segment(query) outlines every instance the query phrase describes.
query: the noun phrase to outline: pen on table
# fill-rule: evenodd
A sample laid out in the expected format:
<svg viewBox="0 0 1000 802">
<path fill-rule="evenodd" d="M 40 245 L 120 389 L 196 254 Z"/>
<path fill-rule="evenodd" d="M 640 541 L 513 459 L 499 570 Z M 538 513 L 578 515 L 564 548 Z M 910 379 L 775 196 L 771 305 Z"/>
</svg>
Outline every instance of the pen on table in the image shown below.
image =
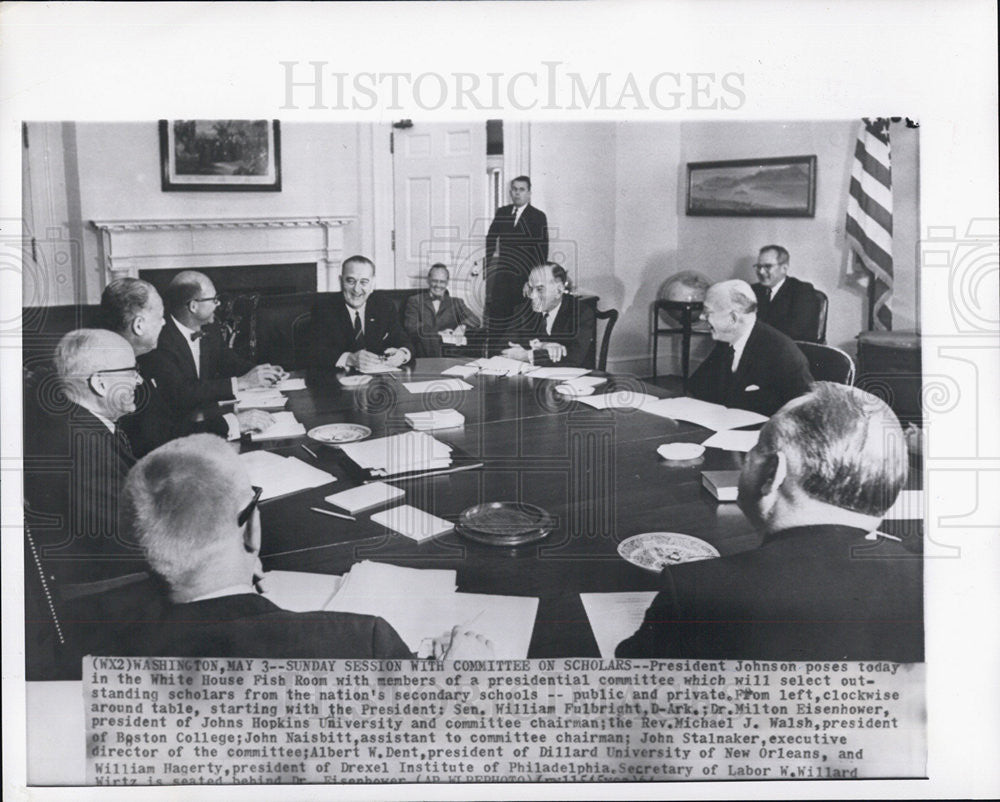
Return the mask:
<svg viewBox="0 0 1000 802">
<path fill-rule="evenodd" d="M 384 482 L 388 483 L 428 477 L 453 473 L 484 467 L 482 462 L 445 469 L 434 470 L 408 475 L 392 477 L 382 477 L 365 480 L 362 484 L 369 484 L 377 482 Z"/>
<path fill-rule="evenodd" d="M 321 508 L 311 507 L 311 511 L 345 520 L 354 521 L 358 520 L 355 517 L 327 510 Z"/>
<path fill-rule="evenodd" d="M 301 448 L 311 455 L 314 459 L 318 458 L 318 455 L 311 449 L 305 445 L 301 443 Z"/>
</svg>

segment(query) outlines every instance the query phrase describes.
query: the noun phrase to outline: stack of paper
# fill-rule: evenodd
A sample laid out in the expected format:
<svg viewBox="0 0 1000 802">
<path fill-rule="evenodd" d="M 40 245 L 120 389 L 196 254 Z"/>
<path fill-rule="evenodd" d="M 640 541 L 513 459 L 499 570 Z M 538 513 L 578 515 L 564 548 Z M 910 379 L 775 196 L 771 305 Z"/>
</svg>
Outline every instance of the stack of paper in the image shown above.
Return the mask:
<svg viewBox="0 0 1000 802">
<path fill-rule="evenodd" d="M 478 368 L 480 374 L 487 375 L 510 376 L 516 376 L 529 370 L 533 367 L 528 363 L 501 356 L 494 356 L 494 357 L 478 359 L 468 364 Z"/>
<path fill-rule="evenodd" d="M 467 339 L 464 333 L 460 334 L 450 329 L 446 329 L 439 332 L 443 343 L 445 344 L 457 346 L 463 346 L 467 345 Z"/>
<path fill-rule="evenodd" d="M 397 500 L 406 495 L 404 490 L 382 482 L 371 482 L 326 497 L 325 502 L 342 509 L 353 515 Z"/>
<path fill-rule="evenodd" d="M 703 427 L 720 431 L 766 422 L 768 418 L 763 415 L 746 410 L 730 408 L 687 397 L 659 399 L 653 404 L 643 407 L 643 411 L 654 415 L 687 421 Z"/>
<path fill-rule="evenodd" d="M 562 380 L 575 379 L 586 375 L 591 372 L 589 369 L 566 366 L 557 366 L 531 367 L 524 374 L 532 378 Z"/>
<path fill-rule="evenodd" d="M 297 421 L 292 412 L 285 411 L 273 413 L 274 423 L 268 428 L 260 432 L 253 433 L 250 438 L 254 441 L 295 437 L 305 435 L 306 431 L 303 425 Z"/>
<path fill-rule="evenodd" d="M 236 395 L 236 410 L 255 409 L 281 409 L 287 404 L 287 399 L 276 388 L 257 388 L 255 389 L 238 391 Z"/>
<path fill-rule="evenodd" d="M 297 391 L 306 389 L 305 378 L 287 378 L 275 385 L 275 389 L 281 392 L 286 392 Z"/>
<path fill-rule="evenodd" d="M 538 598 L 456 593 L 456 571 L 432 569 L 413 569 L 366 561 L 355 565 L 345 577 L 340 589 L 326 605 L 327 610 L 380 616 L 393 626 L 414 653 L 428 654 L 431 640 L 446 635 L 456 625 L 479 633 L 493 642 L 494 658 L 523 659 L 527 657 L 538 604 Z"/>
<path fill-rule="evenodd" d="M 407 504 L 403 504 L 370 516 L 372 521 L 413 540 L 420 542 L 454 530 L 454 524 Z"/>
<path fill-rule="evenodd" d="M 392 476 L 403 473 L 447 468 L 452 464 L 451 447 L 422 432 L 417 431 L 355 443 L 344 444 L 341 448 L 343 452 L 360 467 L 370 471 L 373 476 Z"/>
<path fill-rule="evenodd" d="M 404 416 L 413 429 L 420 431 L 427 431 L 437 429 L 463 427 L 465 420 L 464 416 L 456 410 L 451 408 L 440 410 L 430 410 L 408 413 Z"/>
<path fill-rule="evenodd" d="M 614 392 L 575 399 L 581 403 L 591 406 L 597 409 L 620 408 L 632 408 L 646 411 L 647 407 L 660 399 L 654 396 L 629 390 L 619 390 Z"/>
<path fill-rule="evenodd" d="M 463 391 L 473 389 L 472 385 L 458 378 L 451 378 L 447 379 L 436 379 L 427 381 L 409 382 L 402 382 L 403 386 L 412 394 L 417 394 L 437 392 L 450 392 Z"/>
<path fill-rule="evenodd" d="M 265 573 L 258 583 L 263 596 L 281 608 L 296 612 L 302 612 L 322 610 L 338 590 L 342 582 L 342 576 L 291 571 L 270 571 Z"/>
<path fill-rule="evenodd" d="M 265 451 L 254 451 L 240 455 L 240 460 L 250 477 L 251 483 L 263 488 L 262 501 L 337 481 L 335 477 L 294 457 L 285 457 Z"/>
</svg>

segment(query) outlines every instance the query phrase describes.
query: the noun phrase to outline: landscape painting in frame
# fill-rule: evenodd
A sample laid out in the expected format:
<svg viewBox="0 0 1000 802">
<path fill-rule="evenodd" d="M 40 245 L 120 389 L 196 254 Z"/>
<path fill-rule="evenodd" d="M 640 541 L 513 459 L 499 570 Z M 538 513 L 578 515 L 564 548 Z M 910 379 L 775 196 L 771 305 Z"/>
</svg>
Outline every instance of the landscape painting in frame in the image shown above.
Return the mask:
<svg viewBox="0 0 1000 802">
<path fill-rule="evenodd" d="M 162 185 L 163 191 L 281 191 L 279 122 L 275 120 L 161 120 L 159 124 Z"/>
<path fill-rule="evenodd" d="M 688 163 L 688 181 L 687 214 L 694 216 L 736 216 L 813 217 L 815 213 L 816 169 L 816 155 L 789 157 Z"/>
</svg>

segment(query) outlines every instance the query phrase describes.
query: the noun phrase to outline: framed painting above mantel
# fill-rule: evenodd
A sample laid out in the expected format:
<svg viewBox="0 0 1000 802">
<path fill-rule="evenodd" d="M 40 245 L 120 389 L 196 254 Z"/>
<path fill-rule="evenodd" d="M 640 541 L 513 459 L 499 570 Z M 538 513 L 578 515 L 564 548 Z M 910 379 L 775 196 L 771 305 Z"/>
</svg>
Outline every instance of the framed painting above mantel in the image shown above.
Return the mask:
<svg viewBox="0 0 1000 802">
<path fill-rule="evenodd" d="M 162 191 L 253 191 L 276 192 L 281 190 L 280 147 L 280 129 L 278 120 L 159 120 Z"/>
<path fill-rule="evenodd" d="M 817 159 L 815 155 L 789 157 L 699 162 L 690 162 L 687 166 L 687 216 L 815 217 L 816 169 Z"/>
</svg>

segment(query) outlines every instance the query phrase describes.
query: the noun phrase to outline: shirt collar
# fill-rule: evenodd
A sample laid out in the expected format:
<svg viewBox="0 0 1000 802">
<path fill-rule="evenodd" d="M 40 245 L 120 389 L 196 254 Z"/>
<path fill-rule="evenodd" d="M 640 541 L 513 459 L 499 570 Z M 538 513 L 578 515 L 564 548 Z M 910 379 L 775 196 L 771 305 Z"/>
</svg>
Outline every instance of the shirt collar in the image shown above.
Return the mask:
<svg viewBox="0 0 1000 802">
<path fill-rule="evenodd" d="M 104 415 L 94 410 L 90 409 L 89 411 L 108 428 L 110 432 L 114 434 L 116 431 L 116 424 Z"/>
<path fill-rule="evenodd" d="M 194 602 L 235 595 L 243 595 L 245 594 L 258 595 L 257 591 L 250 583 L 244 584 L 241 583 L 229 586 L 201 595 L 188 601 Z"/>
<path fill-rule="evenodd" d="M 752 332 L 754 327 L 750 326 L 744 334 L 731 344 L 734 352 L 733 357 L 733 370 L 735 371 L 739 364 L 743 352 L 750 335 Z"/>
<path fill-rule="evenodd" d="M 776 296 L 778 292 L 785 282 L 787 278 L 783 278 L 777 284 L 770 288 L 770 298 L 772 299 Z"/>
<path fill-rule="evenodd" d="M 171 319 L 188 342 L 191 343 L 196 342 L 191 339 L 191 335 L 197 331 L 190 328 L 179 322 L 176 318 L 171 315 Z"/>
<path fill-rule="evenodd" d="M 367 302 L 367 298 L 365 302 L 360 308 L 354 308 L 347 304 L 345 299 L 345 307 L 347 310 L 349 318 L 353 324 L 355 314 L 359 314 L 363 325 L 365 318 L 365 313 Z"/>
</svg>

